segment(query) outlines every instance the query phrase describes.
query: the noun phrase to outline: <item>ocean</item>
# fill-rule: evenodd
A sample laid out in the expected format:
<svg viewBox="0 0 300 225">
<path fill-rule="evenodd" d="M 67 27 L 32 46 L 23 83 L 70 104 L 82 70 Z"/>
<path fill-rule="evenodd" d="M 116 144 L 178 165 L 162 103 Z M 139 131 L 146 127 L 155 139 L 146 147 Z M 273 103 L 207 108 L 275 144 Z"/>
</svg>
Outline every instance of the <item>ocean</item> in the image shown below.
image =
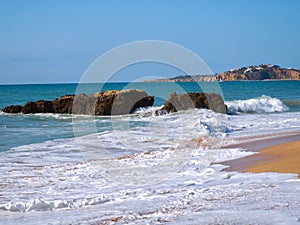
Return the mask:
<svg viewBox="0 0 300 225">
<path fill-rule="evenodd" d="M 24 104 L 28 101 L 51 100 L 67 94 L 90 93 L 107 90 L 140 89 L 155 97 L 154 107 L 137 109 L 133 114 L 118 116 L 99 116 L 52 114 L 7 114 L 0 111 L 0 223 L 9 224 L 177 224 L 273 224 L 274 220 L 279 224 L 300 224 L 300 184 L 296 174 L 261 173 L 257 174 L 224 171 L 223 161 L 229 160 L 252 154 L 244 149 L 223 147 L 243 142 L 247 140 L 258 140 L 270 136 L 282 136 L 300 133 L 300 81 L 237 81 L 233 82 L 188 83 L 127 83 L 79 84 L 57 84 L 0 85 L 0 108 L 11 105 Z M 155 111 L 161 107 L 171 93 L 199 92 L 204 90 L 215 91 L 222 95 L 228 107 L 228 115 L 220 114 L 204 109 L 191 109 L 171 114 L 156 116 Z"/>
</svg>

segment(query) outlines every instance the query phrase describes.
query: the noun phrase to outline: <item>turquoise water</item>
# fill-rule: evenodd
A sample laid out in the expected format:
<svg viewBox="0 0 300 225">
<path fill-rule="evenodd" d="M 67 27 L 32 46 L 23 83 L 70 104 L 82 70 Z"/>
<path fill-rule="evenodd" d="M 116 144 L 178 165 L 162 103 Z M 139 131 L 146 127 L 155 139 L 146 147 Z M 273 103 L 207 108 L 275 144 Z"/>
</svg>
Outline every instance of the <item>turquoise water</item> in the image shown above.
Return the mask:
<svg viewBox="0 0 300 225">
<path fill-rule="evenodd" d="M 109 83 L 104 85 L 94 84 L 86 84 L 82 85 L 79 92 L 90 93 L 94 93 L 98 91 L 129 89 L 140 89 L 144 90 L 150 95 L 155 95 L 155 106 L 159 106 L 163 104 L 169 95 L 174 91 L 178 93 L 189 92 L 199 92 L 206 88 L 214 90 L 215 89 L 223 94 L 225 101 L 243 100 L 259 98 L 263 95 L 278 99 L 289 107 L 289 112 L 300 112 L 300 81 L 276 81 L 256 82 L 231 82 L 209 83 Z M 51 115 L 8 115 L 2 114 L 0 117 L 0 151 L 4 151 L 17 146 L 57 139 L 73 137 L 72 117 L 68 115 L 61 116 Z M 52 100 L 63 95 L 70 94 L 78 94 L 77 84 L 32 84 L 28 85 L 0 85 L 0 108 L 11 105 L 24 104 L 28 101 L 47 100 Z M 97 121 L 97 131 L 101 132 L 112 129 L 111 123 L 110 119 L 102 120 Z M 82 130 L 82 134 L 87 134 L 90 132 Z"/>
<path fill-rule="evenodd" d="M 290 104 L 291 110 L 300 110 L 299 106 L 300 92 L 300 81 L 250 81 L 246 82 L 221 82 L 216 85 L 213 81 L 211 86 L 215 86 L 219 85 L 224 96 L 225 101 L 229 101 L 241 99 L 248 99 L 258 97 L 264 95 L 270 96 L 285 101 Z M 0 85 L 0 108 L 10 105 L 24 104 L 28 101 L 35 101 L 43 99 L 46 100 L 52 100 L 63 95 L 70 94 L 75 94 L 78 84 L 28 84 L 26 85 Z M 178 91 L 180 86 L 185 92 L 195 92 L 202 91 L 201 88 L 202 84 L 209 85 L 211 84 L 199 82 L 199 83 L 186 82 L 187 83 L 108 83 L 103 86 L 98 84 L 87 84 L 83 85 L 86 94 L 93 93 L 98 91 L 113 90 L 120 90 L 124 88 L 133 88 L 145 90 L 150 94 L 167 97 L 174 89 Z M 163 105 L 164 99 L 155 101 L 155 105 Z"/>
</svg>

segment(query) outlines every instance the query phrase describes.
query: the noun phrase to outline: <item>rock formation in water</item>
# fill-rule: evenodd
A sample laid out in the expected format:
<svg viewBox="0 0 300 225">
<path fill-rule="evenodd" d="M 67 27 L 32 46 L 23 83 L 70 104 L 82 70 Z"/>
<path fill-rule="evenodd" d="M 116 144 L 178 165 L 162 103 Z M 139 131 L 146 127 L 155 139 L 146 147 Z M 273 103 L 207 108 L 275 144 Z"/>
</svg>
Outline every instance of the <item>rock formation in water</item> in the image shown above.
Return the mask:
<svg viewBox="0 0 300 225">
<path fill-rule="evenodd" d="M 51 101 L 40 100 L 35 102 L 27 102 L 24 106 L 16 105 L 17 106 L 12 105 L 2 109 L 3 112 L 10 113 L 21 113 L 25 114 L 34 113 L 50 113 L 75 114 L 98 115 L 115 115 L 128 114 L 133 112 L 140 107 L 153 106 L 154 101 L 154 97 L 149 95 L 145 92 L 141 90 L 122 90 L 120 91 L 114 90 L 112 91 L 101 92 L 89 95 L 84 94 L 76 95 L 66 95 Z"/>
<path fill-rule="evenodd" d="M 219 95 L 215 93 L 195 93 L 179 94 L 179 95 L 174 92 L 169 97 L 162 109 L 161 109 L 156 113 L 165 112 L 163 111 L 172 112 L 176 112 L 180 110 L 185 110 L 189 108 L 199 108 L 210 109 L 215 112 L 227 114 L 227 107 L 224 103 L 223 98 Z"/>
</svg>

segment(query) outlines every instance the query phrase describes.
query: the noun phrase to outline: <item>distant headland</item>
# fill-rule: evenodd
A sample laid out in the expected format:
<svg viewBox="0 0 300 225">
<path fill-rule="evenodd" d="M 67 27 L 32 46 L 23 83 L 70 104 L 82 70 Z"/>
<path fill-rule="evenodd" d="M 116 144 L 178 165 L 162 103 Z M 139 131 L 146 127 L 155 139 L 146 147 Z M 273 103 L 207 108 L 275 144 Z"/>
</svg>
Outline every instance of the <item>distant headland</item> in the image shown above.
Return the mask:
<svg viewBox="0 0 300 225">
<path fill-rule="evenodd" d="M 278 65 L 266 64 L 262 64 L 258 66 L 249 66 L 238 68 L 232 69 L 228 71 L 219 74 L 211 75 L 188 75 L 178 76 L 171 78 L 151 80 L 145 80 L 145 82 L 190 82 L 213 81 L 248 81 L 271 80 L 300 80 L 300 70 L 292 68 L 282 68 Z"/>
</svg>

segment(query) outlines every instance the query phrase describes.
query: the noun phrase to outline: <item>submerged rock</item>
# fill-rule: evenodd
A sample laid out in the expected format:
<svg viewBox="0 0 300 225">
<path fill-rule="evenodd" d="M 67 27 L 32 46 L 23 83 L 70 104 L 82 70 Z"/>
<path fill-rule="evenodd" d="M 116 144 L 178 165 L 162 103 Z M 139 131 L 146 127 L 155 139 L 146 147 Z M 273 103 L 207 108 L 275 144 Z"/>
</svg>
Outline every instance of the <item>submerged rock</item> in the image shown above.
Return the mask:
<svg viewBox="0 0 300 225">
<path fill-rule="evenodd" d="M 210 109 L 215 112 L 219 113 L 223 113 L 226 114 L 227 112 L 227 107 L 224 103 L 224 102 L 223 98 L 219 95 L 215 93 L 195 93 L 179 94 L 179 95 L 174 92 L 170 95 L 168 99 L 165 103 L 163 107 L 160 111 L 175 112 L 176 112 L 180 110 L 185 110 L 189 108 L 199 108 Z"/>
<path fill-rule="evenodd" d="M 51 101 L 40 100 L 35 102 L 28 102 L 23 106 L 18 105 L 14 106 L 9 106 L 2 109 L 3 112 L 10 113 L 22 113 L 26 114 L 31 113 L 48 113 L 77 114 L 100 115 L 115 115 L 128 114 L 133 112 L 140 107 L 153 106 L 154 101 L 154 97 L 149 95 L 145 92 L 141 90 L 122 90 L 120 91 L 114 90 L 112 91 L 101 92 L 89 95 L 84 94 L 76 95 L 66 95 Z"/>
</svg>

